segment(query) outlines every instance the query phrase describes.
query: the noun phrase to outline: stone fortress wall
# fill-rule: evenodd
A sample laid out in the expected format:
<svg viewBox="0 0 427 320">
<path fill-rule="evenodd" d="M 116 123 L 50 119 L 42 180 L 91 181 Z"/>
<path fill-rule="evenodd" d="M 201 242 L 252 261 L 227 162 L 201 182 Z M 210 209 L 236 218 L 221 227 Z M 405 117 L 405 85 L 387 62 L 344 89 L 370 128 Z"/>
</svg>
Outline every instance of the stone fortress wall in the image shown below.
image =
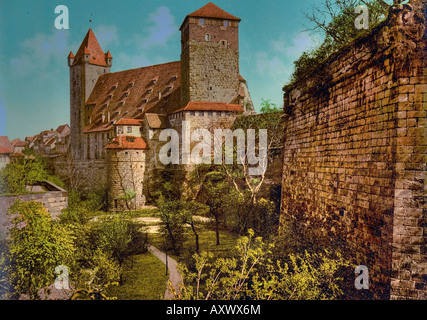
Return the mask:
<svg viewBox="0 0 427 320">
<path fill-rule="evenodd" d="M 282 220 L 299 212 L 306 215 L 306 219 L 323 219 L 325 228 L 333 229 L 344 228 L 349 241 L 357 247 L 360 263 L 369 267 L 370 285 L 375 298 L 386 299 L 427 299 L 427 204 L 426 200 L 427 180 L 427 127 L 426 16 L 426 1 L 416 0 L 407 5 L 393 7 L 387 20 L 365 37 L 354 42 L 327 61 L 316 74 L 293 85 L 284 88 L 285 130 L 282 188 Z"/>
</svg>

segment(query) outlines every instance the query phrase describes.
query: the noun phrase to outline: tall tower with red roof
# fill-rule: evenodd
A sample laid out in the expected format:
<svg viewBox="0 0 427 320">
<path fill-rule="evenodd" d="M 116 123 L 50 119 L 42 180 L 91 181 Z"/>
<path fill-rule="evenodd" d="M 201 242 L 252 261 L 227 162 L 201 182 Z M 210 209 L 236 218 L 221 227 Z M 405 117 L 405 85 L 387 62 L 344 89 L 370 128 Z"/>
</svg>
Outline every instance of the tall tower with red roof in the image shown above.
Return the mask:
<svg viewBox="0 0 427 320">
<path fill-rule="evenodd" d="M 104 53 L 99 44 L 92 30 L 90 28 L 75 56 L 71 51 L 68 57 L 68 64 L 70 71 L 70 108 L 71 148 L 74 158 L 78 159 L 82 159 L 83 154 L 82 131 L 88 119 L 90 110 L 85 110 L 85 103 L 89 97 L 100 75 L 110 73 L 110 69 L 112 65 L 112 57 L 109 51 Z"/>
<path fill-rule="evenodd" d="M 191 101 L 219 102 L 232 103 L 239 95 L 239 23 L 241 19 L 232 15 L 210 2 L 205 6 L 186 16 L 180 28 L 182 49 L 181 54 L 181 105 L 185 106 Z"/>
</svg>

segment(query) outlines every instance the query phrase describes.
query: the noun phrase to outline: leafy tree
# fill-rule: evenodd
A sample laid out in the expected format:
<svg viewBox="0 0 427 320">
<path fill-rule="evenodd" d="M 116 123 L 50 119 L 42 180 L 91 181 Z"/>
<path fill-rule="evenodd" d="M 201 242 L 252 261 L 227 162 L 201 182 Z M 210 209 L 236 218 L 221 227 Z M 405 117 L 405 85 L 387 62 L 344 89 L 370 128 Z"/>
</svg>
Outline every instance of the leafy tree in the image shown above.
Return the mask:
<svg viewBox="0 0 427 320">
<path fill-rule="evenodd" d="M 125 217 L 113 217 L 110 221 L 102 222 L 91 230 L 91 241 L 97 250 L 99 249 L 114 259 L 118 264 L 121 269 L 124 261 L 135 254 L 145 252 L 147 248 L 147 235 L 141 231 L 140 227 Z M 120 275 L 120 283 L 122 283 L 122 272 Z"/>
<path fill-rule="evenodd" d="M 10 263 L 7 267 L 7 272 L 11 286 L 17 295 L 28 294 L 31 299 L 37 299 L 39 290 L 53 283 L 55 276 L 54 271 L 56 266 L 61 265 L 67 265 L 74 251 L 73 240 L 73 234 L 68 228 L 51 219 L 50 215 L 47 211 L 41 204 L 34 201 L 28 202 L 18 200 L 8 209 L 8 215 L 12 216 L 13 227 L 10 230 L 10 238 L 8 254 Z"/>
<path fill-rule="evenodd" d="M 209 209 L 206 205 L 200 203 L 195 201 L 190 201 L 185 203 L 182 210 L 184 222 L 190 226 L 193 232 L 195 239 L 196 254 L 197 253 L 199 253 L 199 236 L 196 225 L 195 216 L 205 216 Z"/>
<path fill-rule="evenodd" d="M 314 27 L 308 29 L 321 32 L 324 36 L 324 39 L 320 46 L 310 52 L 304 52 L 301 56 L 295 63 L 295 69 L 291 79 L 291 83 L 295 82 L 300 79 L 311 76 L 316 69 L 321 65 L 334 53 L 344 46 L 348 44 L 354 39 L 359 37 L 371 30 L 381 22 L 387 15 L 390 5 L 386 2 L 382 0 L 325 0 L 322 5 L 314 7 L 312 12 L 304 14 L 307 19 Z M 367 7 L 369 14 L 369 30 L 355 28 L 355 21 L 358 15 L 355 9 L 361 5 Z M 396 3 L 401 1 L 393 1 Z"/>
<path fill-rule="evenodd" d="M 199 194 L 199 201 L 205 204 L 209 207 L 209 214 L 214 220 L 215 225 L 216 241 L 216 245 L 220 245 L 220 234 L 219 236 L 220 221 L 223 217 L 225 213 L 224 208 L 224 204 L 223 200 L 225 195 L 229 192 L 230 188 L 229 184 L 226 178 L 225 174 L 220 167 L 214 167 L 214 170 L 206 172 L 204 176 L 203 181 Z"/>
<path fill-rule="evenodd" d="M 130 189 L 124 191 L 123 195 L 119 196 L 118 199 L 119 200 L 124 201 L 129 212 L 131 212 L 132 206 L 131 208 L 132 200 L 136 198 L 136 193 L 134 190 Z"/>
<path fill-rule="evenodd" d="M 263 113 L 275 112 L 280 111 L 276 104 L 272 103 L 271 100 L 268 100 L 262 99 L 261 107 L 260 111 Z"/>
<path fill-rule="evenodd" d="M 26 186 L 35 184 L 36 183 L 47 179 L 48 175 L 41 157 L 28 156 L 30 157 L 21 157 L 13 160 L 4 167 L 0 172 L 0 194 L 11 193 L 27 193 Z"/>
<path fill-rule="evenodd" d="M 162 222 L 160 230 L 164 237 L 166 246 L 171 247 L 173 251 L 177 254 L 179 254 L 182 248 L 184 242 L 186 238 L 186 232 L 185 227 L 186 217 L 187 213 L 183 210 L 185 205 L 185 201 L 181 200 L 172 200 L 168 199 L 161 195 L 157 201 L 157 205 L 160 215 Z"/>
</svg>

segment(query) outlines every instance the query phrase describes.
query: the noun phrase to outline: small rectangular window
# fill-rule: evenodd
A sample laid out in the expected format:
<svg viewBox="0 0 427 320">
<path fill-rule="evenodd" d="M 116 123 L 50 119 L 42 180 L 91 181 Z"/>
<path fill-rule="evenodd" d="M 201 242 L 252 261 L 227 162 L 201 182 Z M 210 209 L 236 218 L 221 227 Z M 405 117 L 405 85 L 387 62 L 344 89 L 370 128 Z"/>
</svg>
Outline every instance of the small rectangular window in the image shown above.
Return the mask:
<svg viewBox="0 0 427 320">
<path fill-rule="evenodd" d="M 195 111 L 191 111 L 190 114 L 191 116 L 195 116 Z"/>
<path fill-rule="evenodd" d="M 130 127 L 127 127 L 127 133 L 132 133 L 132 127 L 128 126 Z"/>
<path fill-rule="evenodd" d="M 205 24 L 205 19 L 204 18 L 200 18 L 199 21 L 199 25 L 204 26 Z"/>
<path fill-rule="evenodd" d="M 229 27 L 229 20 L 224 20 L 223 23 L 224 28 L 225 27 Z"/>
<path fill-rule="evenodd" d="M 210 41 L 210 35 L 211 34 L 207 33 L 205 35 L 205 41 Z"/>
</svg>

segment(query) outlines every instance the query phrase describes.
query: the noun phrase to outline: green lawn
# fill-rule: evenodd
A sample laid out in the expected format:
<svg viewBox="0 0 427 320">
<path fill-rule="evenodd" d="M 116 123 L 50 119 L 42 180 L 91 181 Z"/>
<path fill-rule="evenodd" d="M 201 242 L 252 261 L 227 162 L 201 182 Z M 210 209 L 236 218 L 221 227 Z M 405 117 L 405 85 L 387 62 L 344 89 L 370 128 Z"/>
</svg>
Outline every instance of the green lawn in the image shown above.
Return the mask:
<svg viewBox="0 0 427 320">
<path fill-rule="evenodd" d="M 156 257 L 150 253 L 143 254 L 134 256 L 133 261 L 133 269 L 131 266 L 131 261 L 126 262 L 123 275 L 123 285 L 111 287 L 106 294 L 111 297 L 117 297 L 118 300 L 162 300 L 167 286 L 168 275 L 166 275 L 165 265 Z"/>
<path fill-rule="evenodd" d="M 214 230 L 206 227 L 203 227 L 198 230 L 199 236 L 200 253 L 204 251 L 206 252 L 210 252 L 223 257 L 232 257 L 236 250 L 237 240 L 239 236 L 224 230 L 220 230 L 220 245 L 216 245 L 216 235 Z M 187 234 L 187 238 L 183 245 L 182 253 L 178 257 L 171 252 L 168 253 L 179 262 L 183 262 L 187 258 L 189 253 L 195 253 L 195 240 L 194 235 L 189 228 Z M 149 234 L 149 242 L 154 246 L 164 252 L 164 245 L 163 236 L 159 234 Z"/>
</svg>

